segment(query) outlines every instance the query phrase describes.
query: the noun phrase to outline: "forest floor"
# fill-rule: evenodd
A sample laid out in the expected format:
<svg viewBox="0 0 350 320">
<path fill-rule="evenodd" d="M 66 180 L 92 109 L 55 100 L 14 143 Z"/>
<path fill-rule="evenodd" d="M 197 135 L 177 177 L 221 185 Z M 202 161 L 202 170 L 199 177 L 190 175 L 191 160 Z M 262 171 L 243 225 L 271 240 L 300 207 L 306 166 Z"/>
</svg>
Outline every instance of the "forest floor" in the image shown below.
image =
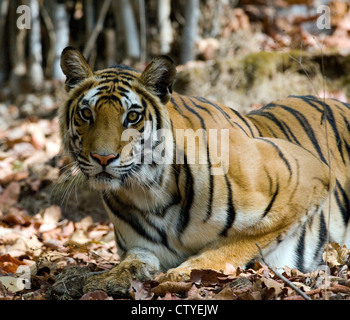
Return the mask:
<svg viewBox="0 0 350 320">
<path fill-rule="evenodd" d="M 119 262 L 112 225 L 108 220 L 97 194 L 84 184 L 77 186 L 65 180 L 63 172 L 70 169 L 67 159 L 59 153 L 60 144 L 57 109 L 64 98 L 63 85 L 49 84 L 45 92 L 17 96 L 11 103 L 0 103 L 0 300 L 41 300 L 84 299 L 93 300 L 118 299 L 99 291 L 83 294 L 82 287 L 86 278 L 90 272 L 109 270 Z M 134 281 L 130 288 L 130 299 L 200 300 L 205 299 L 261 300 L 282 299 L 293 300 L 306 299 L 301 294 L 291 287 L 291 283 L 313 300 L 330 299 L 350 300 L 350 263 L 349 250 L 336 244 L 330 244 L 324 258 L 328 265 L 309 273 L 303 273 L 296 269 L 284 268 L 280 271 L 287 280 L 283 280 L 264 264 L 257 262 L 253 268 L 247 270 L 227 264 L 226 269 L 221 272 L 210 270 L 193 270 L 189 281 L 176 283 L 172 282 L 159 283 L 155 281 L 140 282 Z M 310 90 L 310 78 L 303 73 L 306 65 L 319 65 L 318 57 L 305 58 L 303 68 L 288 67 L 282 55 L 260 53 L 239 60 L 229 59 L 206 63 L 198 63 L 182 70 L 178 78 L 177 91 L 204 96 L 232 105 L 243 105 L 238 110 L 244 112 L 262 106 L 269 95 L 270 100 L 281 97 L 289 92 L 279 92 L 277 96 L 273 96 L 278 88 L 265 92 L 269 87 L 283 83 L 283 88 L 294 88 L 293 94 Z M 349 96 L 349 91 L 336 89 L 340 87 L 339 81 L 329 92 L 343 100 Z M 341 67 L 347 58 L 330 55 L 330 65 Z M 233 78 L 241 84 L 232 95 L 226 94 L 231 87 Z M 293 53 L 288 53 L 289 61 L 294 64 Z M 318 87 L 323 82 L 314 77 Z M 254 68 L 246 68 L 253 63 Z"/>
</svg>

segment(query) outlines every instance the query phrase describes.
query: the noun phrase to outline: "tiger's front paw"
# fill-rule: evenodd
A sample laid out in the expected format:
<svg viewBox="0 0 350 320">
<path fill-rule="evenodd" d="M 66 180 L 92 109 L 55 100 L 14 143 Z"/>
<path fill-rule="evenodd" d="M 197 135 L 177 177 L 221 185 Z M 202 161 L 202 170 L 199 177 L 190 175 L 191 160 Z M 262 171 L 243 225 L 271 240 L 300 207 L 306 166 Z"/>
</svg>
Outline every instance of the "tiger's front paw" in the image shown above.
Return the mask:
<svg viewBox="0 0 350 320">
<path fill-rule="evenodd" d="M 117 266 L 115 268 L 108 272 L 101 274 L 90 276 L 87 280 L 83 288 L 83 292 L 86 293 L 91 292 L 96 290 L 100 290 L 104 291 L 108 294 L 118 296 L 127 296 L 130 285 L 131 278 L 130 273 L 120 270 L 119 271 Z"/>
<path fill-rule="evenodd" d="M 185 267 L 180 267 L 176 268 L 173 268 L 168 270 L 165 274 L 161 276 L 157 279 L 159 282 L 172 281 L 178 282 L 190 280 L 191 268 Z"/>
<path fill-rule="evenodd" d="M 107 272 L 89 277 L 86 282 L 83 289 L 84 293 L 90 292 L 96 290 L 101 290 L 111 295 L 120 296 L 128 296 L 131 280 L 135 278 L 139 280 L 144 281 L 152 278 L 149 266 L 140 260 L 122 261 L 118 266 Z"/>
</svg>

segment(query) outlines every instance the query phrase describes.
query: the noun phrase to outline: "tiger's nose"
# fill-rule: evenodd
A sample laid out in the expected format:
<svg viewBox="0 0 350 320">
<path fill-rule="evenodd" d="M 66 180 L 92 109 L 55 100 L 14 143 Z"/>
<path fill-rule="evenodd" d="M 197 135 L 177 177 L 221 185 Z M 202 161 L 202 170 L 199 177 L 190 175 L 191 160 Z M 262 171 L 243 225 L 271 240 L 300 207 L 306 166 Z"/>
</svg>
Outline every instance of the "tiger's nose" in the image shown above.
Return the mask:
<svg viewBox="0 0 350 320">
<path fill-rule="evenodd" d="M 118 158 L 118 156 L 113 154 L 106 155 L 102 155 L 98 153 L 91 153 L 91 157 L 97 162 L 101 165 L 103 166 L 107 166 L 109 163 Z"/>
</svg>

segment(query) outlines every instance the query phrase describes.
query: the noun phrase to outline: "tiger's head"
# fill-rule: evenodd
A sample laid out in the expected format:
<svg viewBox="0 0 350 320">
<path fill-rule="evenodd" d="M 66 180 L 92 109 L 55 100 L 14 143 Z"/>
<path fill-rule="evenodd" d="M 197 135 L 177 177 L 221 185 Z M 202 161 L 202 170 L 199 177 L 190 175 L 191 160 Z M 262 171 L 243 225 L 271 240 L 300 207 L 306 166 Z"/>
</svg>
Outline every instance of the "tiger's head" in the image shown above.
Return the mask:
<svg viewBox="0 0 350 320">
<path fill-rule="evenodd" d="M 115 189 L 135 183 L 148 185 L 162 171 L 162 166 L 158 164 L 172 163 L 174 143 L 168 111 L 165 106 L 171 96 L 171 88 L 176 76 L 176 69 L 172 60 L 168 57 L 164 56 L 154 59 L 141 74 L 124 65 L 93 72 L 85 59 L 79 51 L 71 47 L 67 47 L 63 51 L 61 57 L 61 67 L 66 77 L 66 89 L 69 94 L 68 98 L 59 110 L 60 131 L 62 139 L 64 151 L 70 155 L 89 182 L 92 187 L 99 189 Z M 158 148 L 162 158 L 159 163 L 155 163 L 154 152 Z"/>
</svg>

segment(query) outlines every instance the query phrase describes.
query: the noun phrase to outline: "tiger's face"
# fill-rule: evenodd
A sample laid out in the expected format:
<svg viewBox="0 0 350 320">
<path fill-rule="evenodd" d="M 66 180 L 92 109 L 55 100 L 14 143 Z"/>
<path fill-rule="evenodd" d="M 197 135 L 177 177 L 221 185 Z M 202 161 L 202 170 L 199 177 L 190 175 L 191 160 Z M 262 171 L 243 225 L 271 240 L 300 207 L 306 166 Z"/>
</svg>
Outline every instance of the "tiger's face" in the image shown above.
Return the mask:
<svg viewBox="0 0 350 320">
<path fill-rule="evenodd" d="M 164 56 L 153 61 L 142 74 L 120 66 L 93 73 L 83 56 L 75 49 L 68 47 L 63 51 L 61 59 L 61 67 L 67 77 L 66 88 L 69 93 L 69 98 L 60 109 L 60 129 L 65 151 L 69 153 L 89 182 L 91 186 L 97 189 L 116 189 L 136 183 L 149 184 L 161 169 L 159 165 L 155 165 L 152 153 L 159 144 L 159 136 L 157 132 L 160 128 L 165 129 L 170 129 L 170 122 L 165 105 L 170 98 L 171 87 L 176 75 L 176 69 L 171 59 Z M 171 130 L 166 131 L 163 153 L 167 163 L 172 162 L 173 148 Z"/>
</svg>

